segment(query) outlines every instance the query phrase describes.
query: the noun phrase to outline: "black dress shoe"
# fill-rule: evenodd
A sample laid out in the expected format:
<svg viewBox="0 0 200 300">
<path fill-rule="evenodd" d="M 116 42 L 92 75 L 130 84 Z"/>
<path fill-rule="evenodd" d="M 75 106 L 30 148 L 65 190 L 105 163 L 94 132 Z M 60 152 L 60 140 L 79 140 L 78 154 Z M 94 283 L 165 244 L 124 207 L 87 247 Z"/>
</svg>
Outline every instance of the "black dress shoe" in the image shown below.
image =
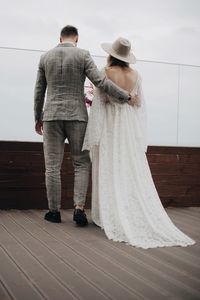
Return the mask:
<svg viewBox="0 0 200 300">
<path fill-rule="evenodd" d="M 44 217 L 45 220 L 55 223 L 61 223 L 61 217 L 60 212 L 54 211 L 50 211 L 46 213 Z"/>
<path fill-rule="evenodd" d="M 73 219 L 76 223 L 76 224 L 80 226 L 84 226 L 88 225 L 88 222 L 86 214 L 84 210 L 79 209 L 75 209 L 74 212 Z"/>
</svg>

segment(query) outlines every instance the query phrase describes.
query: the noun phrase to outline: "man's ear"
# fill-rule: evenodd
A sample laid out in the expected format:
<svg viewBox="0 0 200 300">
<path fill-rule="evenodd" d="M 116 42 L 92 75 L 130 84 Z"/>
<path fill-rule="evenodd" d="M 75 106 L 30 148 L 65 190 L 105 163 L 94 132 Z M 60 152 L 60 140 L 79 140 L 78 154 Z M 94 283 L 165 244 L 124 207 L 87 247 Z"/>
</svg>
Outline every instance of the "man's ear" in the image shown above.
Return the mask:
<svg viewBox="0 0 200 300">
<path fill-rule="evenodd" d="M 78 43 L 78 35 L 76 38 L 76 43 Z"/>
<path fill-rule="evenodd" d="M 60 36 L 60 43 L 62 43 L 62 38 Z"/>
</svg>

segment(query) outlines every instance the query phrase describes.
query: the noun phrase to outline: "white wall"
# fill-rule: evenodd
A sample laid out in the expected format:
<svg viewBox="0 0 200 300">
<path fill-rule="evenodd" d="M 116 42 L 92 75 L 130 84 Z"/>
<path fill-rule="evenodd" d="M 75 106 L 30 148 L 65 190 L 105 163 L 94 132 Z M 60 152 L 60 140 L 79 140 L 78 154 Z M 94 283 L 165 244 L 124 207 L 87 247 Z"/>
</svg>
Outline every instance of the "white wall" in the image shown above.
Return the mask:
<svg viewBox="0 0 200 300">
<path fill-rule="evenodd" d="M 200 146 L 200 120 L 199 116 L 200 112 L 200 68 L 196 67 L 182 66 L 171 64 L 144 62 L 138 61 L 136 66 L 143 78 L 143 85 L 146 101 L 148 114 L 149 145 L 190 146 Z M 36 52 L 0 49 L 0 60 L 1 64 L 0 73 L 0 83 L 1 81 L 0 96 L 1 113 L 0 124 L 0 140 L 37 141 L 42 141 L 41 137 L 35 134 L 34 130 L 33 107 L 33 93 L 38 63 L 41 53 Z M 105 65 L 106 59 L 101 57 L 93 57 L 100 68 Z"/>
</svg>

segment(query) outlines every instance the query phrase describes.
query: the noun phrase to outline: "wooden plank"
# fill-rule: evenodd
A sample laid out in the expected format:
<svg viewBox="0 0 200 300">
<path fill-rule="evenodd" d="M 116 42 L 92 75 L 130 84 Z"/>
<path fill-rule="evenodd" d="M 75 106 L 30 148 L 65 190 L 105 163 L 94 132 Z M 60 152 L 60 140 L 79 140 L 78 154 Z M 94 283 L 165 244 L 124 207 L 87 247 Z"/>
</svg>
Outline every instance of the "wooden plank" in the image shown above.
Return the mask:
<svg viewBox="0 0 200 300">
<path fill-rule="evenodd" d="M 153 178 L 155 184 L 162 183 L 167 185 L 168 184 L 173 185 L 177 185 L 181 184 L 185 185 L 189 185 L 194 186 L 192 185 L 200 184 L 200 176 L 195 176 L 187 175 L 181 176 L 174 174 L 176 175 L 159 175 L 155 174 L 154 173 Z"/>
<path fill-rule="evenodd" d="M 7 209 L 11 208 L 26 209 L 35 208 L 42 209 L 40 208 L 47 209 L 48 205 L 48 203 L 46 197 L 46 191 L 44 190 L 31 190 L 31 189 L 27 191 L 9 191 L 9 194 L 6 190 L 5 195 L 2 190 L 1 192 L 1 196 L 3 200 L 0 201 L 0 209 Z M 65 193 L 64 193 L 62 197 L 62 207 L 65 208 L 72 208 L 73 206 L 73 202 L 72 197 L 68 198 Z M 89 198 L 87 202 L 86 200 L 86 206 L 89 207 L 90 205 L 90 200 Z"/>
<path fill-rule="evenodd" d="M 161 275 L 158 271 L 159 277 L 154 269 L 150 268 L 143 264 L 141 260 L 138 265 L 134 259 L 134 253 L 132 258 L 130 258 L 134 260 L 134 264 L 131 264 L 130 260 L 127 259 L 127 255 L 125 252 L 122 257 L 120 252 L 120 254 L 110 249 L 109 254 L 107 258 L 110 261 L 116 261 L 117 254 L 119 255 L 118 262 L 123 263 L 123 267 L 125 261 L 127 261 L 126 268 L 131 272 L 136 272 L 137 276 L 141 276 L 144 283 L 148 281 L 148 278 L 156 284 L 157 281 L 159 281 L 159 286 L 163 289 L 165 288 L 168 292 L 173 291 L 173 295 L 174 294 L 184 295 L 188 290 L 187 283 L 187 276 L 184 277 L 185 285 L 182 285 L 183 281 L 183 278 L 180 279 L 180 273 L 179 276 L 179 280 L 176 278 L 166 276 L 165 272 Z M 102 231 L 95 226 L 93 226 L 89 233 L 81 231 L 81 235 L 77 237 L 75 241 L 69 245 L 73 245 L 78 243 L 77 249 L 81 249 L 81 253 L 84 253 L 83 243 L 79 244 L 80 240 L 84 242 L 84 247 L 86 243 L 91 249 L 99 254 L 103 255 L 105 259 L 106 257 L 108 249 L 108 244 L 110 248 L 111 241 L 105 240 L 107 241 L 101 239 L 97 241 L 94 239 L 98 236 L 96 230 L 102 238 Z M 193 283 L 194 291 L 190 291 L 194 296 L 198 294 L 196 290 L 199 286 L 200 282 L 195 278 Z M 67 232 L 73 236 L 74 236 L 77 229 L 73 227 Z M 115 243 L 117 249 L 119 244 L 121 245 L 124 243 Z M 68 218 L 68 213 L 64 213 Z M 151 274 L 155 274 L 152 279 Z M 160 249 L 154 249 L 153 252 Z M 126 246 L 124 247 L 130 248 L 134 248 Z M 93 235 L 93 230 L 96 232 Z M 162 275 L 165 278 L 161 279 Z M 63 230 L 60 227 L 59 230 Z M 67 242 L 69 243 L 69 237 Z M 100 252 L 101 246 L 102 248 L 101 252 Z"/>
<path fill-rule="evenodd" d="M 200 219 L 200 213 L 198 207 L 189 207 L 191 208 L 187 208 L 187 213 L 192 215 L 193 216 L 199 217 L 197 218 Z"/>
<path fill-rule="evenodd" d="M 105 276 L 105 271 L 101 272 L 96 268 L 94 269 L 91 264 L 89 264 L 88 259 L 84 262 L 82 256 L 78 256 L 75 251 L 70 250 L 62 244 L 60 245 L 58 241 L 52 236 L 48 236 L 46 232 L 34 227 L 32 223 L 25 220 L 23 218 L 19 213 L 15 218 L 16 219 L 14 233 L 16 238 L 28 248 L 38 260 L 42 264 L 49 270 L 53 270 L 54 276 L 64 285 L 68 285 L 73 287 L 73 290 L 79 298 L 88 299 L 109 299 L 109 297 L 113 299 L 121 299 L 122 295 L 127 299 L 131 300 L 133 299 L 139 299 L 135 293 L 128 290 L 119 282 L 116 283 L 109 275 Z M 96 284 L 91 285 L 91 280 L 87 278 L 91 275 L 91 271 L 93 280 L 99 281 L 99 272 L 102 277 L 103 275 L 102 287 L 100 287 Z M 4 223 L 8 227 L 13 227 L 12 222 L 8 218 L 4 218 Z M 109 294 L 105 293 L 106 285 L 110 292 Z M 66 234 L 63 232 L 63 239 Z M 84 263 L 84 268 L 80 266 Z M 118 289 L 118 293 L 116 293 L 116 289 Z"/>
<path fill-rule="evenodd" d="M 2 166 L 3 170 L 17 168 L 31 168 L 35 169 L 38 168 L 38 169 L 43 171 L 44 169 L 44 160 L 43 153 L 37 152 L 32 153 L 28 152 L 23 152 L 16 151 L 14 152 L 1 152 L 0 165 Z M 66 153 L 63 160 L 63 165 L 66 172 L 69 168 L 71 171 L 72 166 L 72 162 L 70 156 Z"/>
<path fill-rule="evenodd" d="M 200 214 L 198 210 L 197 209 L 197 214 L 194 214 L 194 210 L 192 213 L 189 209 L 182 208 L 178 208 L 180 209 L 175 209 L 171 210 L 171 213 L 176 215 L 177 214 L 182 218 L 180 219 L 184 220 L 184 217 L 188 219 L 188 221 L 191 221 L 193 226 L 198 228 L 198 226 L 200 219 Z"/>
<path fill-rule="evenodd" d="M 14 299 L 5 283 L 4 284 L 3 280 L 1 276 L 0 283 L 0 299 L 3 300 L 12 300 Z"/>
<path fill-rule="evenodd" d="M 6 151 L 13 151 L 11 150 L 17 151 L 15 150 L 21 151 L 23 149 L 25 151 L 31 151 L 35 150 L 39 151 L 43 150 L 43 144 L 40 142 L 29 142 L 11 141 L 0 141 L 0 150 L 1 152 Z"/>
<path fill-rule="evenodd" d="M 0 151 L 9 151 L 7 150 L 13 151 L 17 150 L 21 151 L 23 149 L 26 151 L 41 151 L 43 150 L 43 146 L 42 142 L 30 142 L 10 141 L 0 141 Z M 184 153 L 191 154 L 199 154 L 200 152 L 200 148 L 198 147 L 186 147 L 166 146 L 150 146 L 152 145 L 148 146 L 148 154 L 186 154 Z M 68 143 L 67 145 L 66 143 L 65 151 L 69 151 Z"/>
<path fill-rule="evenodd" d="M 175 163 L 171 164 L 159 163 L 151 163 L 150 166 L 151 171 L 153 175 L 158 175 L 158 174 L 162 175 L 166 174 L 167 175 L 185 175 L 200 176 L 200 169 L 198 164 L 192 163 L 194 164 Z"/>
<path fill-rule="evenodd" d="M 173 218 L 174 219 L 176 224 L 181 224 L 178 226 L 180 226 L 185 229 L 186 229 L 186 233 L 189 232 L 189 235 L 194 234 L 194 235 L 196 234 L 198 238 L 200 238 L 199 233 L 199 226 L 198 228 L 199 222 L 195 222 L 188 217 L 190 216 L 186 217 L 188 218 L 187 220 L 187 224 L 185 224 L 184 215 L 180 215 L 176 212 L 173 212 L 172 210 L 171 214 L 171 218 Z"/>
<path fill-rule="evenodd" d="M 196 154 L 161 154 L 157 153 L 159 154 L 147 154 L 148 162 L 151 163 L 157 163 L 161 162 L 170 163 L 178 163 L 176 162 L 185 163 L 196 163 L 200 164 L 200 153 Z"/>
<path fill-rule="evenodd" d="M 73 296 L 73 294 L 61 285 L 60 282 L 56 281 L 52 271 L 51 273 L 42 266 L 38 261 L 30 252 L 14 239 L 15 242 L 13 244 L 13 238 L 12 234 L 7 231 L 6 229 L 1 227 L 0 232 L 1 230 L 1 236 L 5 236 L 6 240 L 4 243 L 6 250 L 10 257 L 12 257 L 15 261 L 16 265 L 20 266 L 20 267 L 24 274 L 26 274 L 28 278 L 35 283 L 35 286 L 37 286 L 37 290 L 41 293 L 44 299 L 59 299 L 64 299 L 62 300 L 70 299 L 78 299 L 77 297 Z M 20 296 L 18 299 L 21 300 Z M 12 246 L 8 245 L 12 244 Z"/>
<path fill-rule="evenodd" d="M 8 295 L 10 295 L 10 299 L 18 299 L 23 300 L 32 299 L 37 300 L 46 299 L 46 298 L 37 287 L 31 279 L 26 274 L 21 268 L 13 259 L 4 248 L 1 245 L 0 250 L 0 256 L 1 276 L 2 280 L 4 283 L 5 288 L 6 287 Z M 17 252 L 17 247 L 10 241 L 9 247 L 14 247 Z M 8 238 L 6 241 L 4 239 L 4 244 L 9 242 Z M 3 232 L 2 238 L 6 238 Z M 1 296 L 0 300 L 4 300 L 3 296 Z"/>
<path fill-rule="evenodd" d="M 22 209 L 33 208 L 46 208 L 45 173 L 43 151 L 42 143 L 28 142 L 12 142 L 0 141 L 0 208 L 18 208 Z M 184 207 L 185 206 L 200 206 L 200 148 L 178 147 L 162 147 L 153 146 L 149 147 L 147 155 L 155 184 L 162 202 L 165 207 L 170 206 Z M 74 173 L 68 145 L 65 146 L 65 154 L 61 172 L 62 180 L 62 198 L 63 208 L 73 207 L 73 187 L 74 181 L 73 179 Z M 87 207 L 90 207 L 91 191 L 92 188 L 90 179 L 87 197 Z"/>
<path fill-rule="evenodd" d="M 63 258 L 54 253 L 50 250 L 53 245 L 51 245 L 51 241 L 49 241 L 49 247 L 44 246 L 44 243 L 39 242 L 38 239 L 34 239 L 32 235 L 27 234 L 17 223 L 13 221 L 7 216 L 3 215 L 1 219 L 3 224 L 10 233 L 11 229 L 17 243 L 21 248 L 22 252 L 24 252 L 22 249 L 26 250 L 26 254 L 17 257 L 20 261 L 20 265 L 27 270 L 32 273 L 35 268 L 28 262 L 24 263 L 23 259 L 25 260 L 29 253 L 29 258 L 31 261 L 30 256 L 36 262 L 34 263 L 39 265 L 41 270 L 38 269 L 37 273 L 43 273 L 43 282 L 41 282 L 41 278 L 37 280 L 37 285 L 44 289 L 50 299 L 64 299 L 62 300 L 71 299 L 81 299 L 82 297 L 87 300 L 87 296 L 91 299 L 102 299 L 102 293 L 101 293 L 83 278 L 79 275 L 78 270 L 74 270 L 73 268 L 68 265 L 63 263 Z M 34 226 L 32 226 L 32 232 L 34 232 Z M 43 236 L 45 241 L 44 231 Z M 34 277 L 34 274 L 30 275 Z M 46 274 L 45 276 L 44 271 Z"/>
<path fill-rule="evenodd" d="M 160 197 L 173 197 L 173 195 L 179 195 L 179 197 L 187 196 L 191 196 L 198 197 L 200 200 L 200 184 L 192 185 L 186 185 L 178 184 L 176 185 L 168 183 L 169 184 L 157 183 L 156 182 L 156 187 L 159 192 Z"/>
<path fill-rule="evenodd" d="M 122 283 L 127 285 L 126 289 L 130 289 L 134 288 L 135 292 L 136 292 L 148 299 L 149 295 L 150 296 L 156 299 L 160 299 L 161 296 L 163 300 L 169 294 L 165 290 L 161 288 L 161 286 L 156 285 L 156 281 L 152 282 L 146 278 L 146 280 L 134 271 L 133 272 L 134 268 L 128 271 L 125 267 L 120 266 L 110 259 L 106 259 L 105 253 L 99 255 L 93 248 L 92 245 L 87 246 L 80 241 L 80 237 L 77 232 L 77 228 L 72 225 L 67 231 L 68 235 L 63 236 L 62 227 L 56 228 L 52 225 L 50 232 L 47 225 L 45 228 L 48 232 L 60 242 L 64 244 L 62 247 L 65 246 L 72 248 L 73 252 L 78 252 L 88 258 L 92 264 L 96 266 L 99 270 L 103 269 L 106 273 L 110 274 L 110 273 L 114 274 L 116 280 Z M 44 228 L 44 224 L 43 219 L 39 217 L 36 222 L 42 226 L 40 227 Z M 87 231 L 83 231 L 85 232 L 81 231 L 81 241 L 83 236 L 84 238 Z M 96 244 L 95 236 L 92 236 L 92 244 Z M 144 292 L 145 286 L 148 290 Z M 54 231 L 58 233 L 56 235 Z M 35 217 L 31 220 L 35 219 Z M 66 239 L 66 243 L 64 242 Z M 131 273 L 132 275 L 130 279 Z"/>
<path fill-rule="evenodd" d="M 161 200 L 162 203 L 164 207 L 185 207 L 196 206 L 200 206 L 200 201 L 199 197 L 187 196 L 180 197 L 175 195 L 168 197 L 160 196 Z"/>
<path fill-rule="evenodd" d="M 47 222 L 43 219 L 45 211 L 0 211 L 0 222 L 2 226 L 0 230 L 2 245 L 6 252 L 0 256 L 0 270 L 3 264 L 7 265 L 11 264 L 11 268 L 4 268 L 8 274 L 7 286 L 10 291 L 13 283 L 11 279 L 18 275 L 18 267 L 22 273 L 23 282 L 29 279 L 29 286 L 40 296 L 50 300 L 59 299 L 68 299 L 65 292 L 72 290 L 72 297 L 83 300 L 94 299 L 111 299 L 115 300 L 122 299 L 142 299 L 146 300 L 161 299 L 167 299 L 196 300 L 200 298 L 200 272 L 199 259 L 200 243 L 187 247 L 171 247 L 143 250 L 120 243 L 109 241 L 102 230 L 90 223 L 86 228 L 77 228 L 72 221 L 72 210 L 62 211 L 63 224 L 55 224 Z M 200 237 L 199 225 L 200 221 L 198 217 L 200 212 L 199 208 L 191 209 L 168 209 L 167 211 L 174 221 L 178 223 L 179 228 L 183 230 L 187 228 L 189 233 L 193 233 L 193 237 Z M 53 295 L 48 291 L 50 284 L 50 289 L 54 287 Z M 63 298 L 59 298 L 61 290 L 63 291 Z M 15 296 L 15 300 L 23 300 L 20 298 Z M 13 272 L 9 278 L 9 271 Z M 29 300 L 36 299 L 29 296 Z M 90 220 L 90 211 L 87 212 Z M 79 293 L 84 290 L 84 294 Z M 96 294 L 92 295 L 94 290 Z M 78 290 L 81 285 L 82 289 Z"/>
<path fill-rule="evenodd" d="M 148 149 L 147 154 L 176 154 L 174 155 L 180 154 L 178 155 L 185 154 L 191 154 L 191 155 L 195 154 L 199 155 L 200 153 L 200 148 L 198 147 L 185 147 L 167 146 L 148 146 Z"/>
</svg>

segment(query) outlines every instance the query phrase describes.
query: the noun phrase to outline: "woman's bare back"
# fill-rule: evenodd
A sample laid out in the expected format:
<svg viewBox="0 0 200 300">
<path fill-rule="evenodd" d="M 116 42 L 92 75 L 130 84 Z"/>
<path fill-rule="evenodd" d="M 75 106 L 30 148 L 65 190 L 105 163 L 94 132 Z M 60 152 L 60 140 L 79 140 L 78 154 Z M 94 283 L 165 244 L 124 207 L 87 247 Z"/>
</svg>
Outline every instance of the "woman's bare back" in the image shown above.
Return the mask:
<svg viewBox="0 0 200 300">
<path fill-rule="evenodd" d="M 116 66 L 112 66 L 114 67 L 107 67 L 106 69 L 106 73 L 107 77 L 111 80 L 117 85 L 130 93 L 134 88 L 137 80 L 137 72 L 134 70 L 130 68 L 123 68 Z"/>
</svg>

